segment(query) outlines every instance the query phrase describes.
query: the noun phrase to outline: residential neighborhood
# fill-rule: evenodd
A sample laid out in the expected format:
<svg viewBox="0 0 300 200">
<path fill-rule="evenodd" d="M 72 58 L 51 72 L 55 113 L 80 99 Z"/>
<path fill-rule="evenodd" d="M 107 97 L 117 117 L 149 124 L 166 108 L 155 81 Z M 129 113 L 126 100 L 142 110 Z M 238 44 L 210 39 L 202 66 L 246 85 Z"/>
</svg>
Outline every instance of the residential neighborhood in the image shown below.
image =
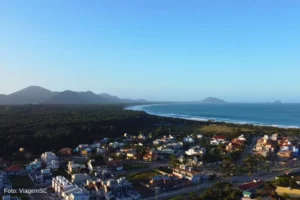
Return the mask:
<svg viewBox="0 0 300 200">
<path fill-rule="evenodd" d="M 269 174 L 273 171 L 277 173 L 289 167 L 299 167 L 298 157 L 299 139 L 276 134 L 259 137 L 251 137 L 241 134 L 235 137 L 228 137 L 221 135 L 205 136 L 201 134 L 190 135 L 177 139 L 176 134 L 157 138 L 150 138 L 142 134 L 136 136 L 126 133 L 123 138 L 114 139 L 110 138 L 104 138 L 91 144 L 80 144 L 74 149 L 66 147 L 55 152 L 49 151 L 42 154 L 39 158 L 35 158 L 23 167 L 1 160 L 4 169 L 0 175 L 0 188 L 14 188 L 14 184 L 10 181 L 17 177 L 28 180 L 33 184 L 29 187 L 42 187 L 47 188 L 47 198 L 54 200 L 58 199 L 73 200 L 103 199 L 134 200 L 148 198 L 152 196 L 162 195 L 167 192 L 178 192 L 185 188 L 192 188 L 196 187 L 195 192 L 204 185 L 212 185 L 220 181 L 233 182 L 229 180 L 238 179 L 234 183 L 234 187 L 241 192 L 240 198 L 249 199 L 258 196 L 267 181 L 276 180 L 275 176 L 264 179 L 262 173 Z M 275 188 L 277 195 L 290 194 L 292 198 L 297 196 L 297 189 L 289 190 L 283 184 Z M 2 199 L 9 199 L 9 194 L 3 194 Z M 238 177 L 245 175 L 247 179 Z M 11 199 L 19 197 L 10 196 Z M 296 183 L 300 185 L 300 179 Z M 263 178 L 262 180 L 256 178 Z"/>
</svg>

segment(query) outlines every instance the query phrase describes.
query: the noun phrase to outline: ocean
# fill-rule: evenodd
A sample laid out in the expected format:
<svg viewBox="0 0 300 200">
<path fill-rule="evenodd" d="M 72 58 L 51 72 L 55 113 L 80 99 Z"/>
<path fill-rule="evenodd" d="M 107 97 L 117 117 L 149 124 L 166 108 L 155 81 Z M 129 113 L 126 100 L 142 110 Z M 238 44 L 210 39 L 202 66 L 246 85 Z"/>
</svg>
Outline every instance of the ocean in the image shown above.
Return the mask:
<svg viewBox="0 0 300 200">
<path fill-rule="evenodd" d="M 144 105 L 140 105 L 128 107 L 125 109 L 132 110 L 144 111 L 147 113 L 153 115 L 162 116 L 192 120 L 204 121 L 211 120 L 220 122 L 224 122 L 240 124 L 252 124 L 262 126 L 268 126 L 288 128 L 300 128 L 300 104 L 278 104 L 266 103 L 262 104 L 256 103 L 257 104 L 238 103 L 216 104 L 190 103 L 173 103 L 171 104 L 162 104 Z"/>
</svg>

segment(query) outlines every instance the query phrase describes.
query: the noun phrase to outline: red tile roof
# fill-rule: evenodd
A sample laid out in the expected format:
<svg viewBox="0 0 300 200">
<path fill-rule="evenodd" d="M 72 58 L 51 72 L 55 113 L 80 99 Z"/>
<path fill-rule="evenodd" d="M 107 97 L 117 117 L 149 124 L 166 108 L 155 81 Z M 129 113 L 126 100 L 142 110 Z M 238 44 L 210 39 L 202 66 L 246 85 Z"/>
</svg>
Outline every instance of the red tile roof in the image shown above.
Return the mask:
<svg viewBox="0 0 300 200">
<path fill-rule="evenodd" d="M 239 145 L 243 145 L 245 141 L 240 140 L 236 139 L 232 139 L 232 143 L 235 144 Z"/>
<path fill-rule="evenodd" d="M 4 170 L 7 172 L 19 172 L 23 169 L 19 166 L 17 165 L 12 165 L 8 167 Z"/>
<path fill-rule="evenodd" d="M 219 135 L 215 136 L 212 138 L 223 140 L 225 140 L 226 137 L 224 136 L 217 136 Z"/>
<path fill-rule="evenodd" d="M 259 186 L 263 184 L 263 181 L 259 181 L 255 182 L 251 182 L 247 183 L 237 186 L 240 190 L 244 191 L 258 188 Z"/>
</svg>

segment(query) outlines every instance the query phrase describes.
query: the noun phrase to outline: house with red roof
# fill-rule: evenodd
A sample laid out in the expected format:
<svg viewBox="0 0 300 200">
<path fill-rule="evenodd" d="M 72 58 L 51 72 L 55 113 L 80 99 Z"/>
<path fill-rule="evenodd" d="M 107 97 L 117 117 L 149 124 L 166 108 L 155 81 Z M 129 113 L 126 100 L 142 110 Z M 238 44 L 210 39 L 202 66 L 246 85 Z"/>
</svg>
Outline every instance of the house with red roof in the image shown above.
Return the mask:
<svg viewBox="0 0 300 200">
<path fill-rule="evenodd" d="M 20 173 L 20 171 L 21 173 L 23 169 L 19 166 L 17 165 L 12 165 L 8 167 L 5 169 L 5 172 L 9 175 L 19 175 Z"/>
<path fill-rule="evenodd" d="M 256 181 L 255 179 L 253 182 L 250 182 L 242 184 L 236 187 L 239 189 L 243 192 L 244 197 L 251 197 L 254 193 L 255 195 L 255 192 L 263 187 L 264 182 L 260 180 Z"/>
<path fill-rule="evenodd" d="M 219 145 L 221 142 L 223 144 L 227 142 L 226 139 L 226 137 L 224 136 L 219 135 L 215 135 L 215 136 L 211 138 L 210 144 L 213 145 Z"/>
<path fill-rule="evenodd" d="M 241 150 L 246 140 L 243 135 L 240 136 L 231 140 L 231 142 L 227 145 L 226 146 L 226 151 L 231 152 L 238 150 Z"/>
</svg>

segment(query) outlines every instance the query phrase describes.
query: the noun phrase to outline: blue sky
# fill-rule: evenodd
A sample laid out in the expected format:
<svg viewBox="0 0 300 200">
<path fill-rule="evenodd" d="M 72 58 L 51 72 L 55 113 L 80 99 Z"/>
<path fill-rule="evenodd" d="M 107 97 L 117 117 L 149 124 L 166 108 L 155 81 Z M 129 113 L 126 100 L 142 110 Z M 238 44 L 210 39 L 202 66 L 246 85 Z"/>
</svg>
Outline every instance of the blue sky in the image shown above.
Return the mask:
<svg viewBox="0 0 300 200">
<path fill-rule="evenodd" d="M 0 4 L 0 93 L 7 94 L 30 85 L 38 85 L 56 91 L 68 89 L 82 91 L 91 90 L 97 93 L 105 92 L 124 97 L 154 100 L 200 100 L 208 96 L 215 96 L 230 101 L 270 101 L 278 99 L 288 102 L 300 102 L 300 94 L 299 90 L 300 80 L 300 2 L 291 0 L 229 0 L 225 1 L 205 0 L 186 1 L 160 0 L 143 1 L 139 0 L 91 1 L 29 0 L 25 1 L 3 0 Z"/>
</svg>

